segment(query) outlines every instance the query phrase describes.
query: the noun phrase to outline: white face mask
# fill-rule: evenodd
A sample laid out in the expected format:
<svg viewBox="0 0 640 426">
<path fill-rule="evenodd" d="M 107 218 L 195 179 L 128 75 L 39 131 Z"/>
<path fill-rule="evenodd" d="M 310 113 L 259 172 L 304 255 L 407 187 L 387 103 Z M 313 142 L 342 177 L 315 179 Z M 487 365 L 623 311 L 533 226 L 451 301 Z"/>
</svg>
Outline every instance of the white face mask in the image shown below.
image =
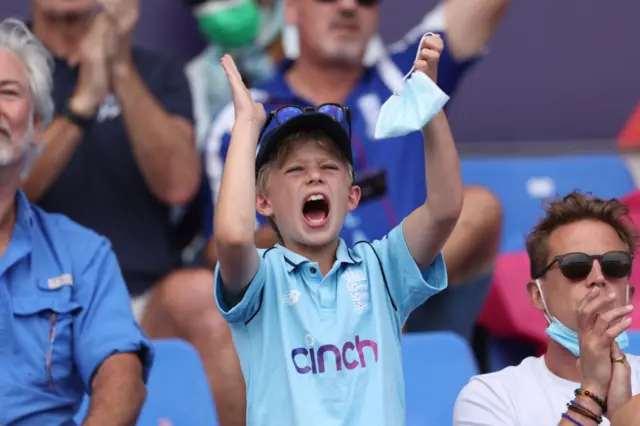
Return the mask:
<svg viewBox="0 0 640 426">
<path fill-rule="evenodd" d="M 374 137 L 380 139 L 403 136 L 416 131 L 420 131 L 444 106 L 449 101 L 449 96 L 441 90 L 434 81 L 420 71 L 415 72 L 413 67 L 403 79 L 405 82 L 404 87 L 399 94 L 394 91 L 392 95 L 382 106 L 377 120 Z M 434 33 L 426 33 L 421 39 L 416 57 L 418 58 L 423 39 Z"/>
<path fill-rule="evenodd" d="M 580 349 L 578 333 L 574 330 L 570 329 L 555 317 L 551 315 L 546 303 L 541 284 L 538 279 L 535 282 L 542 299 L 545 317 L 548 323 L 546 334 L 559 344 L 567 349 L 576 357 L 580 357 Z M 629 343 L 628 335 L 625 331 L 615 338 L 621 350 L 625 349 Z M 629 283 L 626 286 L 626 300 L 625 304 L 629 304 Z"/>
</svg>

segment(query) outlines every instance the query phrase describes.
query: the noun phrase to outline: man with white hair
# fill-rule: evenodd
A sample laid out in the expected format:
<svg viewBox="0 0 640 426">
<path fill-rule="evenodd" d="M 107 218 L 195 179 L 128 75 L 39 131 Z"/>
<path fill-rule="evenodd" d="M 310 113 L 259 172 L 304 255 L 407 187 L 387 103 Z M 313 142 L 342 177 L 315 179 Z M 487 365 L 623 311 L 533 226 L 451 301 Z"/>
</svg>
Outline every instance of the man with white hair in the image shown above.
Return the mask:
<svg viewBox="0 0 640 426">
<path fill-rule="evenodd" d="M 14 20 L 0 21 L 0 366 L 0 425 L 71 425 L 85 393 L 92 395 L 89 411 L 83 424 L 134 425 L 146 395 L 145 383 L 153 358 L 152 348 L 134 320 L 127 290 L 115 256 L 108 240 L 60 215 L 48 214 L 30 204 L 19 186 L 21 174 L 38 145 L 42 131 L 52 115 L 52 59 L 47 51 L 21 22 Z"/>
</svg>

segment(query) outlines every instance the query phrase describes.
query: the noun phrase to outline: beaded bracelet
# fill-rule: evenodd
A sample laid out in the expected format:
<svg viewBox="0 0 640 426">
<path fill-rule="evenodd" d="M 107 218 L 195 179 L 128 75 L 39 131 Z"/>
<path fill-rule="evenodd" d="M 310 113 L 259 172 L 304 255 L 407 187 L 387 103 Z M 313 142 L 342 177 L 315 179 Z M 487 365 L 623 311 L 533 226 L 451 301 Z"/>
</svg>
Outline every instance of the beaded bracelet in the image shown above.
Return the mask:
<svg viewBox="0 0 640 426">
<path fill-rule="evenodd" d="M 574 393 L 576 397 L 582 395 L 590 398 L 599 405 L 604 415 L 606 412 L 606 402 L 592 392 L 587 389 L 578 388 L 580 389 L 576 389 Z"/>
<path fill-rule="evenodd" d="M 575 419 L 568 415 L 569 414 L 563 413 L 561 417 L 569 420 L 575 424 L 579 426 L 585 426 L 583 425 Z"/>
<path fill-rule="evenodd" d="M 568 409 L 577 413 L 592 420 L 598 424 L 598 425 L 602 423 L 602 417 L 594 413 L 594 412 L 575 401 L 571 401 L 571 402 L 567 404 Z"/>
</svg>

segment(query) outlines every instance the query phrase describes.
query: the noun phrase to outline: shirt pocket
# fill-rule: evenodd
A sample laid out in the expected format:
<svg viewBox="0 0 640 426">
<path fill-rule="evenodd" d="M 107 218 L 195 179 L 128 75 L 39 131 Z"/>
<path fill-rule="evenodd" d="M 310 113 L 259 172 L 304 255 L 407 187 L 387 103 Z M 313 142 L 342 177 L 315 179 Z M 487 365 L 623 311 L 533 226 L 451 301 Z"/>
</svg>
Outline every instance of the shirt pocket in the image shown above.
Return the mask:
<svg viewBox="0 0 640 426">
<path fill-rule="evenodd" d="M 64 298 L 44 295 L 39 295 L 35 297 L 18 297 L 13 299 L 13 310 L 17 341 L 20 346 L 16 354 L 18 358 L 17 363 L 23 366 L 27 380 L 35 385 L 55 390 L 60 383 L 68 380 L 74 371 L 73 330 L 73 319 L 82 308 L 79 304 Z"/>
</svg>

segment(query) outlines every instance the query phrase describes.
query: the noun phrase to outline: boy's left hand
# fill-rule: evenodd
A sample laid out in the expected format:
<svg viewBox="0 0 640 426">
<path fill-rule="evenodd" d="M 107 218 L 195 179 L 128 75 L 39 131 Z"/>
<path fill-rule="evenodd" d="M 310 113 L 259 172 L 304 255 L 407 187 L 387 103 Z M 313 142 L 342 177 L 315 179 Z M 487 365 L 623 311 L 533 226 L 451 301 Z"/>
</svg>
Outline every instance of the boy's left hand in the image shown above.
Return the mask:
<svg viewBox="0 0 640 426">
<path fill-rule="evenodd" d="M 420 47 L 420 51 L 418 57 L 414 63 L 414 68 L 424 73 L 436 83 L 437 83 L 437 78 L 438 64 L 441 53 L 443 51 L 444 45 L 442 38 L 439 34 L 425 36 Z"/>
</svg>

